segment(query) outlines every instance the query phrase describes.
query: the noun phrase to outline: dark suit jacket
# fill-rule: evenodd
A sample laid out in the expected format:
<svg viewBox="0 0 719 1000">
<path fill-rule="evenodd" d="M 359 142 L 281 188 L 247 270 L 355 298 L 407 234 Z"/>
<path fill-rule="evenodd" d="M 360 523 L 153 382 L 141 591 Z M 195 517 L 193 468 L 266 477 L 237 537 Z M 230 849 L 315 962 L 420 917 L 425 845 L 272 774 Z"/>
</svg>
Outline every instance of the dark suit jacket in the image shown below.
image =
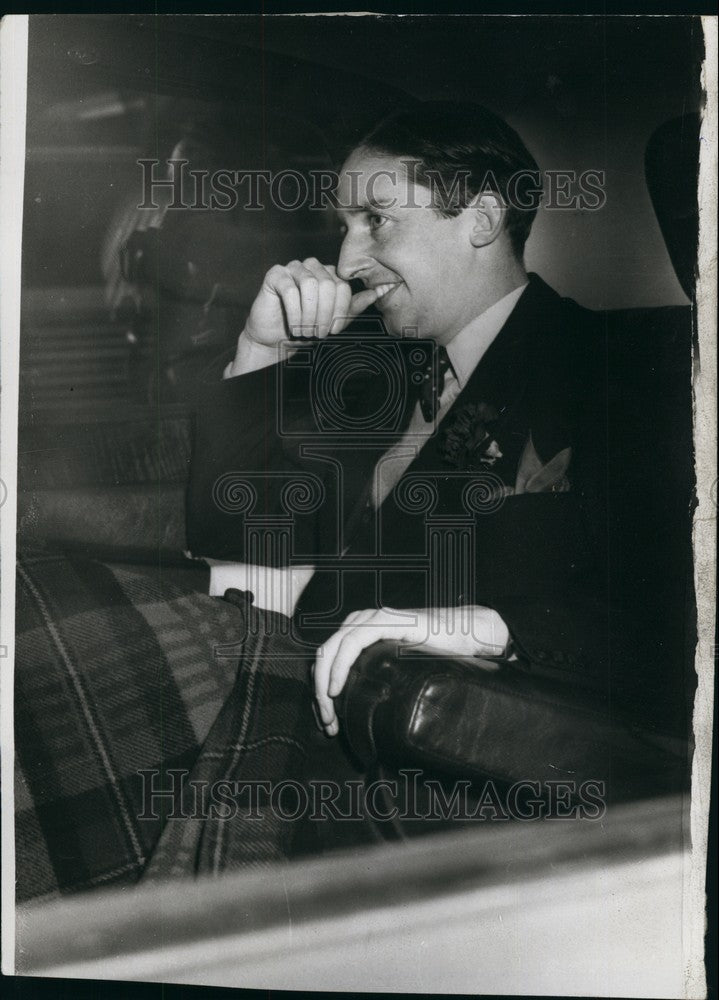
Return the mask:
<svg viewBox="0 0 719 1000">
<path fill-rule="evenodd" d="M 290 361 L 216 384 L 199 403 L 188 511 L 188 544 L 194 555 L 281 565 L 314 561 L 319 568 L 299 601 L 295 624 L 310 643 L 322 642 L 352 610 L 380 605 L 402 608 L 480 604 L 495 608 L 507 623 L 521 664 L 531 672 L 578 678 L 622 710 L 633 710 L 680 731 L 686 728 L 690 693 L 687 682 L 694 632 L 690 516 L 693 493 L 688 310 L 660 310 L 617 316 L 590 312 L 563 298 L 532 274 L 528 288 L 433 437 L 427 441 L 377 513 L 369 502 L 371 473 L 379 457 L 405 428 L 417 397 L 407 388 L 423 345 L 360 333 L 301 349 Z M 469 404 L 491 405 L 499 418 L 490 427 L 503 456 L 494 463 L 463 470 L 448 462 L 446 440 Z M 503 496 L 502 486 L 514 487 L 519 461 L 529 436 L 542 462 L 571 447 L 567 490 Z M 411 374 L 401 382 L 391 373 L 392 365 Z M 374 371 L 372 357 L 383 359 Z"/>
</svg>

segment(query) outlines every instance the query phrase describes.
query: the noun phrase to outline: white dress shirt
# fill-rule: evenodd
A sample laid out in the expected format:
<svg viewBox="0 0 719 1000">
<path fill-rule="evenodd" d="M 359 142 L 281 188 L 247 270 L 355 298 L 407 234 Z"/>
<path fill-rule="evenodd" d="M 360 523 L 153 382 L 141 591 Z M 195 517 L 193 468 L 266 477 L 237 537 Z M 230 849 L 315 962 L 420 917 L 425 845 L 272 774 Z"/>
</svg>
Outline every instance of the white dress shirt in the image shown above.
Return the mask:
<svg viewBox="0 0 719 1000">
<path fill-rule="evenodd" d="M 446 370 L 444 388 L 439 400 L 439 408 L 435 423 L 425 421 L 418 403 L 402 439 L 382 456 L 375 468 L 372 495 L 374 506 L 379 507 L 417 455 L 419 451 L 449 410 L 483 356 L 508 319 L 527 283 L 515 289 L 469 323 L 446 346 L 452 367 Z M 302 592 L 314 574 L 314 566 L 308 565 L 278 568 L 209 559 L 205 562 L 210 566 L 210 596 L 222 596 L 228 587 L 252 591 L 257 607 L 291 616 Z M 240 336 L 237 355 L 224 371 L 225 379 L 247 373 L 277 363 L 278 348 L 258 345 Z"/>
<path fill-rule="evenodd" d="M 375 507 L 379 507 L 391 491 L 450 409 L 487 350 L 507 321 L 527 283 L 512 291 L 464 327 L 446 346 L 451 365 L 446 371 L 443 389 L 435 422 L 426 422 L 418 402 L 402 440 L 388 450 L 379 461 L 375 469 L 372 498 Z"/>
</svg>

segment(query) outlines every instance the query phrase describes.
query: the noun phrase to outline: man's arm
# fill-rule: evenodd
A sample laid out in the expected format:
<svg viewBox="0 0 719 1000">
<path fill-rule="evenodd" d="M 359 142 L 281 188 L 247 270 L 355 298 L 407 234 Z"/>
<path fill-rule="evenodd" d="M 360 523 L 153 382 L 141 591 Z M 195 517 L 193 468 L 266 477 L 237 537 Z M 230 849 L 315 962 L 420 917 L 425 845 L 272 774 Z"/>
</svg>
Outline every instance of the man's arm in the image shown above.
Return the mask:
<svg viewBox="0 0 719 1000">
<path fill-rule="evenodd" d="M 310 258 L 269 269 L 238 341 L 235 357 L 224 369 L 224 379 L 200 395 L 195 408 L 195 431 L 187 509 L 187 543 L 194 555 L 241 562 L 256 561 L 258 557 L 247 551 L 243 502 L 249 488 L 253 509 L 266 520 L 287 515 L 282 502 L 288 482 L 305 473 L 321 478 L 327 476 L 326 465 L 301 459 L 298 434 L 289 437 L 280 425 L 280 413 L 300 431 L 316 432 L 303 374 L 278 364 L 284 351 L 292 352 L 294 343 L 300 344 L 337 334 L 388 289 L 385 285 L 353 294 L 349 284 L 338 279 L 335 268 Z M 303 555 L 311 556 L 318 530 L 316 512 L 294 518 L 295 539 Z M 288 386 L 295 379 L 300 381 L 294 394 Z"/>
</svg>

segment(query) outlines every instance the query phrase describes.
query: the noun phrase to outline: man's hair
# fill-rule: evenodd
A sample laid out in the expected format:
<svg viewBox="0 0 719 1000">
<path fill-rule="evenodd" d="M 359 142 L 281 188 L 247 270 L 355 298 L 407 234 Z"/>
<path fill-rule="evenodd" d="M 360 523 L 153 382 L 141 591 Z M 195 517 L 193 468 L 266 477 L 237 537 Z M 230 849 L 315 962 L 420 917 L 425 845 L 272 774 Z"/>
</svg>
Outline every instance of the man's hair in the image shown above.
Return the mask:
<svg viewBox="0 0 719 1000">
<path fill-rule="evenodd" d="M 480 192 L 491 191 L 498 195 L 506 207 L 505 226 L 514 252 L 520 260 L 537 210 L 541 193 L 541 176 L 536 162 L 517 133 L 502 119 L 482 106 L 469 103 L 436 101 L 424 102 L 392 112 L 371 129 L 355 148 L 363 148 L 417 162 L 413 178 L 432 189 L 435 209 L 445 217 L 457 216 Z"/>
</svg>

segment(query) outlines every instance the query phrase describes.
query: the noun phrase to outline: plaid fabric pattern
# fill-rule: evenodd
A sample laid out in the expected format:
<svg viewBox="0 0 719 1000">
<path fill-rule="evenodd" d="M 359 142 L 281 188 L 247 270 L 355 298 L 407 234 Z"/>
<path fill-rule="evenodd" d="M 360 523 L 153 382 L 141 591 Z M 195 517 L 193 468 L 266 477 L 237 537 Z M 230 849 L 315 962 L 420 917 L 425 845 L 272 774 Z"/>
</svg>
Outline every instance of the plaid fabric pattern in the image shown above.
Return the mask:
<svg viewBox="0 0 719 1000">
<path fill-rule="evenodd" d="M 15 724 L 17 900 L 47 897 L 113 883 L 130 883 L 140 878 L 173 805 L 164 800 L 156 819 L 139 819 L 145 811 L 147 783 L 139 771 L 155 772 L 155 788 L 173 788 L 173 769 L 190 770 L 234 682 L 238 659 L 214 655 L 217 644 L 236 644 L 244 635 L 244 617 L 238 608 L 199 592 L 204 578 L 196 569 L 116 566 L 54 554 L 37 553 L 21 556 L 17 569 Z"/>
<path fill-rule="evenodd" d="M 207 739 L 192 773 L 183 784 L 182 807 L 177 817 L 169 819 L 146 873 L 146 880 L 201 874 L 218 874 L 231 869 L 263 867 L 290 855 L 294 826 L 265 803 L 254 809 L 238 789 L 255 782 L 303 782 L 310 741 L 315 732 L 309 667 L 314 657 L 312 649 L 298 644 L 290 633 L 290 621 L 286 617 L 255 608 L 242 591 L 228 591 L 226 597 L 236 603 L 244 618 L 244 633 L 235 685 Z M 206 794 L 220 780 L 227 798 L 219 804 Z M 205 789 L 204 800 L 198 810 L 198 788 Z"/>
</svg>

